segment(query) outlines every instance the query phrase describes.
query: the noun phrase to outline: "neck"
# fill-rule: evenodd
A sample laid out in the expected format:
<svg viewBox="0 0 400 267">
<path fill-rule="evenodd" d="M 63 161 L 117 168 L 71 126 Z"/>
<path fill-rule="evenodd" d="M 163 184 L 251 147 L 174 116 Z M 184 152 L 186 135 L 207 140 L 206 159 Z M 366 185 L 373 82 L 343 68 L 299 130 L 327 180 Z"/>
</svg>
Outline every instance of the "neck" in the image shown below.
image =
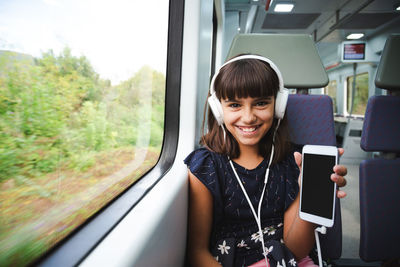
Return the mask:
<svg viewBox="0 0 400 267">
<path fill-rule="evenodd" d="M 259 153 L 258 147 L 244 147 L 246 148 L 241 147 L 240 149 L 240 153 L 239 157 L 234 159 L 235 162 L 244 167 L 247 169 L 253 169 L 255 168 L 262 162 L 263 158 Z"/>
</svg>

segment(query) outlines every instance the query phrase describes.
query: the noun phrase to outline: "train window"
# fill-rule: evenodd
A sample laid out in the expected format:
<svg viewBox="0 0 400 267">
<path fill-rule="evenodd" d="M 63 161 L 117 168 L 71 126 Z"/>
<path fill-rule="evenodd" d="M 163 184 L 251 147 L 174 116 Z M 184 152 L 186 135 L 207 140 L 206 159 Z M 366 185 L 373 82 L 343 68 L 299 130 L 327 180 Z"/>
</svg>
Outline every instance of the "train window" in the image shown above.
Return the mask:
<svg viewBox="0 0 400 267">
<path fill-rule="evenodd" d="M 19 0 L 0 2 L 0 252 L 0 266 L 27 265 L 56 244 L 127 188 L 157 163 L 161 150 L 164 132 L 164 100 L 165 92 L 169 1 L 157 1 L 157 9 L 150 1 L 88 1 L 52 0 L 36 1 Z"/>
<path fill-rule="evenodd" d="M 336 113 L 337 113 L 337 84 L 336 80 L 333 80 L 329 82 L 329 83 L 325 88 L 325 94 L 331 97 L 333 104 L 333 112 Z"/>
<path fill-rule="evenodd" d="M 359 115 L 364 116 L 368 100 L 368 93 L 369 93 L 368 89 L 369 77 L 368 73 L 362 73 L 356 75 L 356 89 L 353 93 L 353 76 L 347 77 L 347 110 L 348 114 Z M 354 95 L 354 100 L 352 99 Z"/>
</svg>

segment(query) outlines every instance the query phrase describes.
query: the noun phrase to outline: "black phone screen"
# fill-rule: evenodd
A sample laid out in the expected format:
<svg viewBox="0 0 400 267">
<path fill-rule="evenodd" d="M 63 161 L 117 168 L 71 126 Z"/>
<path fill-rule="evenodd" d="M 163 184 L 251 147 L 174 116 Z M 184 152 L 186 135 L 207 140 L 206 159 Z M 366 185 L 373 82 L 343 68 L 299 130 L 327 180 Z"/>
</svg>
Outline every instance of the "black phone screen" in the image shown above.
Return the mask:
<svg viewBox="0 0 400 267">
<path fill-rule="evenodd" d="M 302 198 L 301 211 L 303 212 L 315 215 L 329 219 L 332 219 L 334 190 L 335 184 L 330 178 L 336 161 L 335 156 L 311 154 L 306 153 L 305 152 L 303 162 Z"/>
</svg>

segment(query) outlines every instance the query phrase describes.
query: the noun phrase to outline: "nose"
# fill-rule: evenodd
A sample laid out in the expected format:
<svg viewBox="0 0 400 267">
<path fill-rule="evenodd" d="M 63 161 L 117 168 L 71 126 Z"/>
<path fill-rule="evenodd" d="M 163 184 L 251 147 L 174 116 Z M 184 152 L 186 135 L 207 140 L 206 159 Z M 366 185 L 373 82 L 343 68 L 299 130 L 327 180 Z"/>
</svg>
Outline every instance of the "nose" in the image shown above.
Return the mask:
<svg viewBox="0 0 400 267">
<path fill-rule="evenodd" d="M 247 124 L 250 124 L 254 122 L 255 120 L 256 122 L 256 117 L 254 113 L 254 112 L 251 107 L 246 107 L 243 111 L 242 117 L 242 121 Z"/>
</svg>

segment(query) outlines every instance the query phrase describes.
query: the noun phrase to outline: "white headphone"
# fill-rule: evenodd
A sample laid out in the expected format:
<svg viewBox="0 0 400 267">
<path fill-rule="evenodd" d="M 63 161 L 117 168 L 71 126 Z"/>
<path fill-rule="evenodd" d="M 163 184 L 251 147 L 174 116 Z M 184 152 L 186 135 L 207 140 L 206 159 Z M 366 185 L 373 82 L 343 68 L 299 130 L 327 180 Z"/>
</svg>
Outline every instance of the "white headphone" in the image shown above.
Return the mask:
<svg viewBox="0 0 400 267">
<path fill-rule="evenodd" d="M 217 77 L 221 68 L 235 61 L 246 59 L 257 59 L 265 62 L 269 64 L 270 66 L 275 72 L 278 77 L 279 83 L 279 90 L 276 97 L 275 104 L 275 118 L 279 119 L 283 119 L 285 113 L 289 91 L 283 87 L 283 81 L 281 73 L 276 65 L 269 59 L 261 56 L 255 55 L 243 55 L 234 58 L 228 61 L 221 66 L 215 73 L 211 81 L 210 88 L 210 96 L 208 99 L 208 103 L 213 114 L 219 126 L 223 124 L 223 112 L 221 103 L 217 97 L 216 94 L 214 85 L 216 77 Z"/>
</svg>

